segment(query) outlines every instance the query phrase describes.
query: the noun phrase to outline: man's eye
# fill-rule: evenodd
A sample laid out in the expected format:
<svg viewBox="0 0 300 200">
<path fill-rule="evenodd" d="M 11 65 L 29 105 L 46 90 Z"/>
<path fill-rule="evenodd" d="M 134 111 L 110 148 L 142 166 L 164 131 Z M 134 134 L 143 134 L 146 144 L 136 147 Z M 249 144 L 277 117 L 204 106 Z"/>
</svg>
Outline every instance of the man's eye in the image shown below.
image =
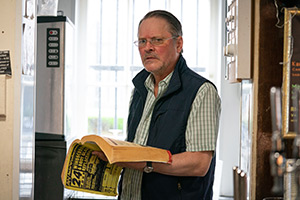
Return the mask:
<svg viewBox="0 0 300 200">
<path fill-rule="evenodd" d="M 139 39 L 139 44 L 144 44 L 148 41 L 145 39 L 141 39 L 140 41 Z"/>
<path fill-rule="evenodd" d="M 152 42 L 153 41 L 155 43 L 159 43 L 163 42 L 163 39 L 161 38 L 153 38 Z"/>
</svg>

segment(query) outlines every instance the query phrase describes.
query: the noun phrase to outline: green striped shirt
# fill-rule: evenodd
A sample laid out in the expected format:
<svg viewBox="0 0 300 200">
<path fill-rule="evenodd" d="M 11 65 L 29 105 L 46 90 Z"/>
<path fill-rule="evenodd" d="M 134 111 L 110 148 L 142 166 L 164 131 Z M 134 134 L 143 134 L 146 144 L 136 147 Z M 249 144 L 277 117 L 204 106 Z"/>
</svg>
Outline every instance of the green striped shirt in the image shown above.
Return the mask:
<svg viewBox="0 0 300 200">
<path fill-rule="evenodd" d="M 192 105 L 190 114 L 188 119 L 186 133 L 186 151 L 215 151 L 219 122 L 219 117 L 221 108 L 221 104 L 219 96 L 216 90 L 212 84 L 205 82 L 199 89 Z M 133 142 L 142 145 L 146 145 L 148 137 L 150 123 L 152 114 L 155 104 L 166 91 L 173 73 L 170 73 L 166 78 L 159 83 L 157 97 L 154 96 L 154 85 L 153 76 L 149 75 L 145 82 L 145 87 L 147 88 L 148 92 L 142 117 L 136 131 L 136 134 Z M 143 172 L 137 170 L 126 168 L 123 178 L 121 200 L 137 200 L 141 199 L 141 185 Z"/>
</svg>

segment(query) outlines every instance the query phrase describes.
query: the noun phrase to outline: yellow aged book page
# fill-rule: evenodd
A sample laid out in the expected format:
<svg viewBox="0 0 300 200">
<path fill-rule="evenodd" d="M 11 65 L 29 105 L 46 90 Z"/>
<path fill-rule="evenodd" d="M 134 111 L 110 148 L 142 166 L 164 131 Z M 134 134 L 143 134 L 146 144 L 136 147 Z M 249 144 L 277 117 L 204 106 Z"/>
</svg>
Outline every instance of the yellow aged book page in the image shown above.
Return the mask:
<svg viewBox="0 0 300 200">
<path fill-rule="evenodd" d="M 95 135 L 86 135 L 81 140 L 77 139 L 73 141 L 68 150 L 61 177 L 64 186 L 68 189 L 105 195 L 110 196 L 117 196 L 117 188 L 120 175 L 122 168 L 112 163 L 121 162 L 135 162 L 148 161 L 168 163 L 172 163 L 172 156 L 170 152 L 166 150 L 152 147 L 143 146 L 129 142 L 102 137 Z M 97 156 L 92 154 L 93 151 L 103 151 L 109 162 L 103 161 Z"/>
<path fill-rule="evenodd" d="M 98 194 L 110 196 L 117 196 L 117 188 L 120 175 L 122 168 L 114 164 L 109 163 L 101 160 L 98 156 L 91 154 L 97 147 L 90 145 L 90 144 L 86 146 L 76 142 L 73 142 L 70 147 L 66 158 L 61 176 L 63 184 L 67 189 Z"/>
</svg>

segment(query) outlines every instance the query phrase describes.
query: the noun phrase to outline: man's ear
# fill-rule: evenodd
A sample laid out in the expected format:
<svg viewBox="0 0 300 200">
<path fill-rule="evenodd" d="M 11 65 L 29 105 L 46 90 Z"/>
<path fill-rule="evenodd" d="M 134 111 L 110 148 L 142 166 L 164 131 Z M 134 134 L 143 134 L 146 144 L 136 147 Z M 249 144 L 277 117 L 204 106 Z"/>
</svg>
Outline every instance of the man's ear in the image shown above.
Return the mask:
<svg viewBox="0 0 300 200">
<path fill-rule="evenodd" d="M 177 52 L 180 53 L 182 52 L 183 46 L 183 40 L 182 36 L 179 36 L 177 39 L 177 44 L 176 42 L 177 48 Z"/>
</svg>

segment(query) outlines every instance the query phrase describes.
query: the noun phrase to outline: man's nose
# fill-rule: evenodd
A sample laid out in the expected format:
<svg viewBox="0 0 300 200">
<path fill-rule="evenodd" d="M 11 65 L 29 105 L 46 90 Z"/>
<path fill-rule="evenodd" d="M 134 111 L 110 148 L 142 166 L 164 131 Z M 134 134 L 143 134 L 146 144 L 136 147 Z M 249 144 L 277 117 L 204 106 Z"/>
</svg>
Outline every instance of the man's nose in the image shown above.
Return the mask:
<svg viewBox="0 0 300 200">
<path fill-rule="evenodd" d="M 147 51 L 152 50 L 154 49 L 154 46 L 150 40 L 147 40 L 146 44 L 145 45 L 145 50 L 149 50 Z"/>
</svg>

